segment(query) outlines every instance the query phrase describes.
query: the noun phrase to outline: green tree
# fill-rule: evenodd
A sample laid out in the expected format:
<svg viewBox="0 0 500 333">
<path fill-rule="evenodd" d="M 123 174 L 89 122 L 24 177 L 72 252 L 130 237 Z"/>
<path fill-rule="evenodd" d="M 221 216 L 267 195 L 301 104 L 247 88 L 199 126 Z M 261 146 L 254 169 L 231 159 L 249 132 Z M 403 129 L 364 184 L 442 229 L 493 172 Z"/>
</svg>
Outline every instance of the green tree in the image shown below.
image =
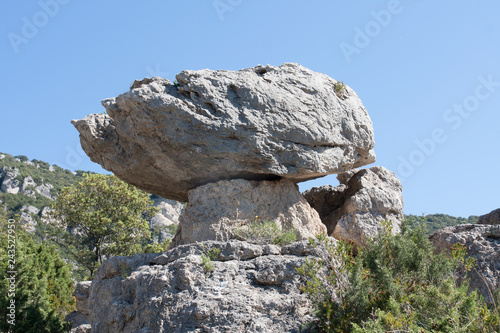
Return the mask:
<svg viewBox="0 0 500 333">
<path fill-rule="evenodd" d="M 21 332 L 26 333 L 45 332 L 50 333 L 67 332 L 68 324 L 64 322 L 65 316 L 74 309 L 73 283 L 69 266 L 60 257 L 54 247 L 43 243 L 37 243 L 30 234 L 23 230 L 15 220 L 7 220 L 4 214 L 0 214 L 0 269 L 1 273 L 0 288 L 0 331 L 5 332 Z"/>
<path fill-rule="evenodd" d="M 125 183 L 112 175 L 90 174 L 84 176 L 84 179 L 73 186 L 64 188 L 52 206 L 54 219 L 53 223 L 59 231 L 52 239 L 67 248 L 77 262 L 88 270 L 91 279 L 96 269 L 104 259 L 118 255 L 130 255 L 141 251 L 141 241 L 150 238 L 150 232 L 146 218 L 154 215 L 158 211 L 152 204 L 148 194 L 131 185 Z"/>
</svg>

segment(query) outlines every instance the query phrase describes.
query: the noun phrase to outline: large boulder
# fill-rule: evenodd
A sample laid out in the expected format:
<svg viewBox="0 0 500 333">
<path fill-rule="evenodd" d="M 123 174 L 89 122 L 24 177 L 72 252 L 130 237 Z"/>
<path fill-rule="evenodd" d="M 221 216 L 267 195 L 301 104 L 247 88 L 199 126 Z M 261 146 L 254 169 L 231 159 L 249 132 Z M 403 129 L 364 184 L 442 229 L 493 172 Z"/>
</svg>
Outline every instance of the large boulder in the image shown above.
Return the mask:
<svg viewBox="0 0 500 333">
<path fill-rule="evenodd" d="M 268 222 L 273 221 L 279 229 L 284 230 L 294 229 L 298 240 L 303 240 L 316 235 L 326 233 L 326 229 L 316 211 L 311 207 L 300 193 L 296 184 L 289 180 L 273 181 L 250 181 L 239 179 L 237 180 L 226 180 L 208 184 L 189 191 L 189 202 L 184 212 L 180 217 L 179 227 L 177 233 L 172 242 L 172 247 L 182 244 L 192 243 L 197 241 L 212 240 L 226 241 L 235 237 L 235 229 L 243 229 L 256 220 Z"/>
<path fill-rule="evenodd" d="M 72 122 L 79 131 L 82 147 L 91 159 L 123 180 L 151 193 L 170 199 L 187 202 L 189 190 L 208 183 L 231 179 L 270 180 L 285 178 L 294 182 L 300 182 L 329 174 L 342 172 L 374 162 L 374 143 L 372 123 L 358 96 L 351 88 L 338 86 L 336 81 L 326 75 L 314 72 L 297 64 L 287 63 L 280 66 L 259 66 L 238 71 L 214 70 L 184 71 L 176 75 L 177 83 L 173 84 L 166 79 L 152 78 L 134 82 L 129 92 L 102 101 L 108 114 L 94 114 Z"/>
<path fill-rule="evenodd" d="M 470 290 L 477 289 L 488 304 L 495 304 L 492 295 L 500 286 L 500 262 L 499 258 L 500 248 L 500 228 L 496 225 L 469 224 L 448 227 L 437 231 L 430 236 L 430 239 L 436 248 L 437 252 L 445 251 L 450 252 L 453 246 L 458 243 L 466 246 L 467 256 L 476 259 L 477 264 L 475 268 L 470 271 L 468 275 L 470 279 Z"/>
<path fill-rule="evenodd" d="M 479 224 L 483 224 L 496 225 L 500 224 L 500 209 L 496 209 L 489 213 L 484 215 L 480 216 L 477 222 Z"/>
<path fill-rule="evenodd" d="M 374 238 L 384 227 L 381 222 L 385 220 L 391 221 L 394 233 L 399 232 L 401 223 L 404 218 L 403 207 L 402 185 L 395 174 L 383 167 L 376 166 L 368 169 L 353 170 L 337 175 L 340 185 L 336 187 L 328 185 L 308 190 L 303 194 L 310 205 L 318 211 L 323 222 L 328 230 L 328 234 L 340 239 L 352 240 L 356 245 L 364 245 L 367 238 Z"/>
<path fill-rule="evenodd" d="M 305 293 L 299 290 L 304 281 L 295 269 L 304 264 L 307 258 L 318 258 L 326 256 L 321 247 L 308 247 L 308 241 L 297 242 L 283 247 L 275 245 L 258 245 L 235 240 L 229 242 L 208 241 L 179 246 L 163 254 L 142 254 L 131 257 L 114 257 L 104 262 L 97 271 L 90 290 L 90 313 L 92 332 L 97 333 L 120 332 L 124 333 L 153 332 L 245 332 L 249 333 L 302 332 L 303 325 L 314 320 L 313 309 Z M 202 257 L 217 247 L 221 253 L 212 259 L 210 268 L 203 264 Z"/>
</svg>

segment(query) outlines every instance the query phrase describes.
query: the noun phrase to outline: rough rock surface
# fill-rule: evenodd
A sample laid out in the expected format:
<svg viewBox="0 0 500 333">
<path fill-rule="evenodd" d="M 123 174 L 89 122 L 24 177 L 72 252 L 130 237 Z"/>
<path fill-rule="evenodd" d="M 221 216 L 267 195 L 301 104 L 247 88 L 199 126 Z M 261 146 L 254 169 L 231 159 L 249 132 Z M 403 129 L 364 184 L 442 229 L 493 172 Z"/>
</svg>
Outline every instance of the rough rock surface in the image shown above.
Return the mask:
<svg viewBox="0 0 500 333">
<path fill-rule="evenodd" d="M 391 220 L 393 225 L 393 231 L 398 233 L 400 224 L 404 217 L 403 206 L 402 185 L 394 173 L 383 167 L 376 166 L 368 169 L 354 170 L 339 174 L 337 177 L 340 183 L 338 187 L 326 186 L 313 188 L 305 192 L 304 196 L 313 208 L 317 210 L 323 222 L 327 227 L 329 235 L 339 238 L 352 240 L 359 245 L 364 244 L 366 237 L 374 237 L 383 227 L 380 221 Z"/>
<path fill-rule="evenodd" d="M 115 257 L 106 261 L 100 266 L 92 283 L 90 295 L 90 315 L 93 333 L 118 332 L 129 333 L 194 332 L 300 332 L 302 325 L 313 320 L 310 303 L 305 295 L 298 290 L 303 282 L 295 269 L 303 264 L 309 256 L 324 257 L 321 247 L 309 248 L 306 241 L 298 242 L 282 247 L 275 245 L 257 245 L 235 240 L 228 242 L 209 241 L 179 246 L 162 254 L 142 254 L 131 257 Z M 213 271 L 206 271 L 202 265 L 202 255 L 217 247 L 222 251 L 213 262 Z"/>
<path fill-rule="evenodd" d="M 38 193 L 43 196 L 53 200 L 55 198 L 51 193 L 52 188 L 55 187 L 51 184 L 45 183 L 36 187 L 35 190 Z"/>
<path fill-rule="evenodd" d="M 20 174 L 18 169 L 16 168 L 12 168 L 4 167 L 0 172 L 0 179 L 2 179 L 1 185 L 0 186 L 0 190 L 5 193 L 16 194 L 19 192 L 21 184 L 19 180 L 17 178 Z"/>
<path fill-rule="evenodd" d="M 179 224 L 179 217 L 184 209 L 184 204 L 180 202 L 159 197 L 152 195 L 153 205 L 159 209 L 159 211 L 150 221 L 150 227 L 163 227 L 174 224 L 176 225 Z"/>
<path fill-rule="evenodd" d="M 254 222 L 257 216 L 260 221 L 274 221 L 281 230 L 295 229 L 298 240 L 308 239 L 318 234 L 326 233 L 326 229 L 316 211 L 312 209 L 305 199 L 300 193 L 296 184 L 289 180 L 273 181 L 249 181 L 241 179 L 236 180 L 226 180 L 208 184 L 189 191 L 189 202 L 185 211 L 181 216 L 178 231 L 172 242 L 172 247 L 183 244 L 206 240 L 215 240 L 226 241 L 234 237 L 234 228 L 244 228 L 250 223 Z"/>
<path fill-rule="evenodd" d="M 496 225 L 500 224 L 500 209 L 496 209 L 489 213 L 484 215 L 480 216 L 477 222 L 479 224 L 483 224 Z"/>
<path fill-rule="evenodd" d="M 471 289 L 478 289 L 488 303 L 492 304 L 492 298 L 490 292 L 493 292 L 500 287 L 500 227 L 497 225 L 465 224 L 465 225 L 454 226 L 445 228 L 434 233 L 429 237 L 438 251 L 450 251 L 451 247 L 458 243 L 465 245 L 467 249 L 467 255 L 477 260 L 477 266 L 469 274 Z"/>
<path fill-rule="evenodd" d="M 75 296 L 76 306 L 77 310 L 72 312 L 66 317 L 66 321 L 68 321 L 72 324 L 72 328 L 70 333 L 90 333 L 91 331 L 90 321 L 89 314 L 90 314 L 89 303 L 90 289 L 92 281 L 82 281 L 77 284 L 73 293 L 73 296 Z"/>
<path fill-rule="evenodd" d="M 80 133 L 82 147 L 90 158 L 125 181 L 153 194 L 180 201 L 187 201 L 188 190 L 207 183 L 230 179 L 271 180 L 283 177 L 298 182 L 348 170 L 375 162 L 372 123 L 365 108 L 354 91 L 346 86 L 339 97 L 335 92 L 336 81 L 326 75 L 314 72 L 297 64 L 287 63 L 278 67 L 262 66 L 236 71 L 217 70 L 183 71 L 176 76 L 178 85 L 157 77 L 134 82 L 130 91 L 102 102 L 108 114 L 94 114 L 72 122 Z"/>
</svg>

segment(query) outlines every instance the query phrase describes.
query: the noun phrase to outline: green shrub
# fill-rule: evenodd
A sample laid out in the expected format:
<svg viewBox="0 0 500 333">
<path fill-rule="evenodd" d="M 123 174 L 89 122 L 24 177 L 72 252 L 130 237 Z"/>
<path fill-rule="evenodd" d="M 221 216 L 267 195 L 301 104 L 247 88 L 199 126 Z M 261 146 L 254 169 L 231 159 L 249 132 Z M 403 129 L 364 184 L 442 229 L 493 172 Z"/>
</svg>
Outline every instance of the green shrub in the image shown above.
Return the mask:
<svg viewBox="0 0 500 333">
<path fill-rule="evenodd" d="M 222 251 L 218 248 L 214 247 L 206 253 L 201 255 L 202 261 L 202 266 L 204 270 L 205 273 L 210 272 L 214 270 L 214 267 L 213 260 L 217 259 L 221 252 Z"/>
<path fill-rule="evenodd" d="M 309 260 L 297 271 L 307 279 L 302 289 L 313 301 L 317 318 L 316 327 L 322 332 L 494 332 L 500 329 L 497 310 L 488 309 L 476 291 L 468 292 L 469 283 L 464 279 L 467 272 L 475 263 L 470 259 L 465 259 L 466 253 L 464 246 L 457 245 L 450 255 L 443 253 L 434 255 L 434 248 L 428 239 L 422 226 L 410 229 L 404 224 L 400 235 L 392 235 L 389 222 L 385 231 L 369 242 L 366 248 L 361 248 L 355 257 L 351 244 L 340 240 L 336 246 L 330 241 L 322 242 L 332 256 L 327 260 Z M 328 272 L 325 279 L 321 279 L 319 272 L 327 268 Z"/>
<path fill-rule="evenodd" d="M 273 221 L 264 221 L 257 216 L 256 215 L 255 221 L 241 228 L 235 229 L 234 232 L 235 236 L 242 240 L 255 243 L 270 244 L 268 243 L 277 244 L 283 246 L 297 240 L 296 232 L 295 229 L 291 228 L 287 230 L 283 230 L 277 226 L 277 224 Z"/>
<path fill-rule="evenodd" d="M 342 98 L 344 94 L 345 90 L 345 83 L 344 85 L 343 81 L 337 81 L 334 85 L 334 90 L 337 97 Z"/>
<path fill-rule="evenodd" d="M 0 331 L 13 333 L 20 332 L 26 333 L 44 332 L 49 333 L 68 332 L 68 323 L 64 323 L 65 316 L 75 309 L 75 302 L 72 293 L 74 289 L 73 282 L 71 278 L 70 267 L 60 256 L 55 248 L 45 243 L 38 243 L 20 226 L 18 221 L 12 221 L 8 222 L 3 213 L 2 207 L 0 207 L 0 270 L 2 274 L 0 280 Z M 15 326 L 10 323 L 12 313 L 8 308 L 14 301 L 15 307 Z M 7 277 L 14 277 L 12 281 L 8 281 Z M 15 271 L 14 275 L 11 273 L 7 274 L 7 271 Z M 10 287 L 13 280 L 15 288 Z"/>
</svg>

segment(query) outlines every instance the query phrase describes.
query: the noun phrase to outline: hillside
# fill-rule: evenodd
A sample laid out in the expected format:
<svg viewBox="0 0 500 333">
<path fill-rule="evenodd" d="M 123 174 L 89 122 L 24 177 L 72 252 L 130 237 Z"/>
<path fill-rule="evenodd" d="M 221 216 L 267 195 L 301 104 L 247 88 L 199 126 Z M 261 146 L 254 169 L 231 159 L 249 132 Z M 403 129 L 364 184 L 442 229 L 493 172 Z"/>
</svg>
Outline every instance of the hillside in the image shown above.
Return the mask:
<svg viewBox="0 0 500 333">
<path fill-rule="evenodd" d="M 48 223 L 49 218 L 48 214 L 50 205 L 64 187 L 71 186 L 82 180 L 86 171 L 79 170 L 75 172 L 36 159 L 30 160 L 25 156 L 15 156 L 5 153 L 0 153 L 0 206 L 4 206 L 8 218 L 13 218 L 25 226 L 26 230 L 34 235 L 35 240 L 42 242 L 48 241 L 48 235 L 53 233 Z M 178 218 L 184 206 L 178 202 L 151 195 L 153 205 L 160 209 L 159 213 L 148 221 L 152 237 L 151 242 L 160 243 L 172 237 L 175 232 Z M 75 264 L 67 252 L 57 244 L 55 244 L 60 251 L 63 258 Z M 79 269 L 75 265 L 75 271 Z"/>
<path fill-rule="evenodd" d="M 472 215 L 467 218 L 460 217 L 456 217 L 445 214 L 429 214 L 424 216 L 410 215 L 405 215 L 406 219 L 410 221 L 410 226 L 416 225 L 417 223 L 422 222 L 425 224 L 427 233 L 431 234 L 438 230 L 446 227 L 459 225 L 464 224 L 475 224 L 478 220 L 479 216 Z"/>
</svg>

